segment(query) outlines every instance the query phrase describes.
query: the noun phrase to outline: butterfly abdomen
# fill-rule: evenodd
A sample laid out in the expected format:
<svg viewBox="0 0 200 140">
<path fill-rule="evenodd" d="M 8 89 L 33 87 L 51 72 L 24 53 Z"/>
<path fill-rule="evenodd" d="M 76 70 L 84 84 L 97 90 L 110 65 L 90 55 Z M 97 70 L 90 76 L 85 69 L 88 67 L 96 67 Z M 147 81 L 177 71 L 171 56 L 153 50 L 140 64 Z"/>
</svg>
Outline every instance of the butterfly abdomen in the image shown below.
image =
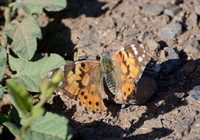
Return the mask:
<svg viewBox="0 0 200 140">
<path fill-rule="evenodd" d="M 105 78 L 106 83 L 109 90 L 114 94 L 116 91 L 116 78 L 115 80 L 113 76 L 110 72 L 110 74 L 107 74 L 107 76 Z"/>
</svg>

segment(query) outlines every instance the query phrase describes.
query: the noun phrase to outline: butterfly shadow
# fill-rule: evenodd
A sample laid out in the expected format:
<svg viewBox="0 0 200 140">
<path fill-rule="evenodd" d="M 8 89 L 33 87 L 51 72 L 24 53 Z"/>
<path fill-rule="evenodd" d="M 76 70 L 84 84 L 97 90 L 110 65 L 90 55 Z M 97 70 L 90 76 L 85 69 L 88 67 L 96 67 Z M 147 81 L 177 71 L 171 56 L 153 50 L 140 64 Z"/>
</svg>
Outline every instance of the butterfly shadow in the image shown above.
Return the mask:
<svg viewBox="0 0 200 140">
<path fill-rule="evenodd" d="M 163 115 L 179 107 L 188 105 L 188 101 L 184 99 L 189 95 L 188 93 L 192 88 L 198 85 L 200 85 L 200 78 L 199 80 L 200 75 L 199 71 L 200 67 L 197 66 L 200 64 L 200 59 L 196 60 L 184 61 L 186 60 L 178 60 L 174 59 L 176 60 L 169 60 L 161 64 L 162 67 L 161 71 L 157 80 L 158 86 L 157 90 L 155 94 L 145 105 L 147 108 L 146 112 L 144 112 L 136 123 L 133 123 L 128 131 L 126 131 L 127 137 L 127 139 L 131 139 L 133 138 L 137 139 L 144 138 L 148 138 L 152 135 L 156 137 L 150 137 L 153 138 L 160 138 L 168 135 L 174 131 L 169 129 L 163 128 L 153 128 L 151 134 L 151 135 L 148 134 L 150 133 L 145 134 L 132 136 L 128 136 L 129 135 L 133 133 L 134 132 L 143 125 L 145 121 L 158 118 L 159 115 Z M 167 69 L 168 65 L 172 66 L 172 68 L 171 69 Z M 185 82 L 185 85 L 180 84 L 180 82 Z M 158 102 L 163 101 L 161 104 Z M 193 82 L 187 82 L 190 81 L 193 80 Z"/>
</svg>

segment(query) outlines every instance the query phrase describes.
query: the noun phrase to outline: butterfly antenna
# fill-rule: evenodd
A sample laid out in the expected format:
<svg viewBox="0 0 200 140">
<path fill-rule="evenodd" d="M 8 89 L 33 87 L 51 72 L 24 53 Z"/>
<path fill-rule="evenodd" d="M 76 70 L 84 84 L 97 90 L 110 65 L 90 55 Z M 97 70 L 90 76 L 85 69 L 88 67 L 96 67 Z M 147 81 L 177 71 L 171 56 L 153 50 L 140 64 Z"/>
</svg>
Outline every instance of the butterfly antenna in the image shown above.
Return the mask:
<svg viewBox="0 0 200 140">
<path fill-rule="evenodd" d="M 110 46 L 111 46 L 112 43 L 125 31 L 128 27 L 129 26 L 125 26 L 123 30 L 120 31 L 117 35 L 109 44 L 110 45 L 107 45 L 104 49 L 104 50 Z"/>
</svg>

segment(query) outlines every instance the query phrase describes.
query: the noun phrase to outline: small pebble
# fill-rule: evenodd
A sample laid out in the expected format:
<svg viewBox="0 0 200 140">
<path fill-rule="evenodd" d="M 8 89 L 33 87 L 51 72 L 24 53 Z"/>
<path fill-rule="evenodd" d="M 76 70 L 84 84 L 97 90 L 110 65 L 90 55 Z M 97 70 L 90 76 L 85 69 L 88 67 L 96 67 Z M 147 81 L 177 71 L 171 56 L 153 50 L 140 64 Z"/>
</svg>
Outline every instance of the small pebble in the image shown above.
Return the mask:
<svg viewBox="0 0 200 140">
<path fill-rule="evenodd" d="M 155 40 L 151 39 L 147 40 L 146 42 L 148 45 L 150 50 L 153 51 L 154 51 L 160 48 L 160 46 Z"/>
<path fill-rule="evenodd" d="M 173 17 L 178 14 L 181 10 L 181 8 L 179 7 L 172 7 L 164 10 L 164 14 L 165 14 L 169 16 Z"/>
<path fill-rule="evenodd" d="M 195 86 L 192 90 L 189 91 L 189 98 L 193 100 L 198 102 L 199 104 L 200 102 L 200 84 L 199 86 Z"/>
<path fill-rule="evenodd" d="M 197 57 L 195 58 L 199 58 L 200 56 L 200 44 L 198 40 L 194 40 L 186 46 L 184 50 L 186 53 L 194 58 Z"/>
<path fill-rule="evenodd" d="M 168 51 L 168 59 L 179 59 L 179 56 L 178 51 L 173 48 L 170 48 Z"/>
<path fill-rule="evenodd" d="M 191 26 L 189 23 L 189 26 L 197 27 L 198 23 L 198 18 L 197 14 L 193 13 L 189 15 L 191 16 L 188 17 L 189 22 L 191 22 Z"/>
<path fill-rule="evenodd" d="M 173 39 L 177 36 L 181 34 L 182 32 L 182 25 L 180 23 L 174 22 L 169 24 L 168 25 L 160 30 L 158 34 L 160 35 L 158 36 L 164 37 L 164 38 L 172 40 Z"/>
<path fill-rule="evenodd" d="M 196 14 L 200 15 L 200 0 L 194 0 L 194 7 Z"/>
<path fill-rule="evenodd" d="M 160 4 L 155 4 L 151 5 L 148 5 L 145 9 L 145 14 L 149 16 L 156 16 L 160 14 L 164 11 L 164 6 Z"/>
<path fill-rule="evenodd" d="M 171 4 L 173 5 L 177 5 L 184 2 L 183 1 L 183 0 L 171 0 Z"/>
</svg>

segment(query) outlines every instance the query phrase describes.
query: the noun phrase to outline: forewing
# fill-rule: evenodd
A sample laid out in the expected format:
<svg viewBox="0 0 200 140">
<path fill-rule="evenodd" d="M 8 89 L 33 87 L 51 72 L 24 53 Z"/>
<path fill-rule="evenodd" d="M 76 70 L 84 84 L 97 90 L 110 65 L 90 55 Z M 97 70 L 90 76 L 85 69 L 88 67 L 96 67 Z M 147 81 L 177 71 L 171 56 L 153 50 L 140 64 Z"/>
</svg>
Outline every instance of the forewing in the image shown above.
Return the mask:
<svg viewBox="0 0 200 140">
<path fill-rule="evenodd" d="M 142 74 L 145 67 L 147 63 L 150 59 L 149 53 L 148 46 L 147 46 L 143 44 L 137 44 L 133 45 L 133 44 L 121 48 L 112 55 L 112 58 L 115 65 L 120 73 L 120 79 L 122 84 L 122 88 L 121 92 L 116 94 L 115 96 L 116 100 L 129 100 L 133 94 L 135 89 L 135 85 L 136 83 L 139 79 Z"/>
<path fill-rule="evenodd" d="M 103 78 L 102 78 L 99 65 L 99 61 L 93 60 L 86 60 L 84 61 L 80 61 L 70 64 L 61 67 L 49 72 L 49 78 L 52 78 L 55 73 L 59 70 L 65 71 L 64 72 L 64 78 L 59 87 L 56 91 L 60 96 L 60 94 L 65 95 L 70 98 L 73 99 L 77 100 L 81 106 L 85 107 L 86 109 L 90 109 L 94 112 L 101 112 L 104 106 L 101 96 L 102 92 L 104 92 L 102 84 L 103 84 Z"/>
</svg>

